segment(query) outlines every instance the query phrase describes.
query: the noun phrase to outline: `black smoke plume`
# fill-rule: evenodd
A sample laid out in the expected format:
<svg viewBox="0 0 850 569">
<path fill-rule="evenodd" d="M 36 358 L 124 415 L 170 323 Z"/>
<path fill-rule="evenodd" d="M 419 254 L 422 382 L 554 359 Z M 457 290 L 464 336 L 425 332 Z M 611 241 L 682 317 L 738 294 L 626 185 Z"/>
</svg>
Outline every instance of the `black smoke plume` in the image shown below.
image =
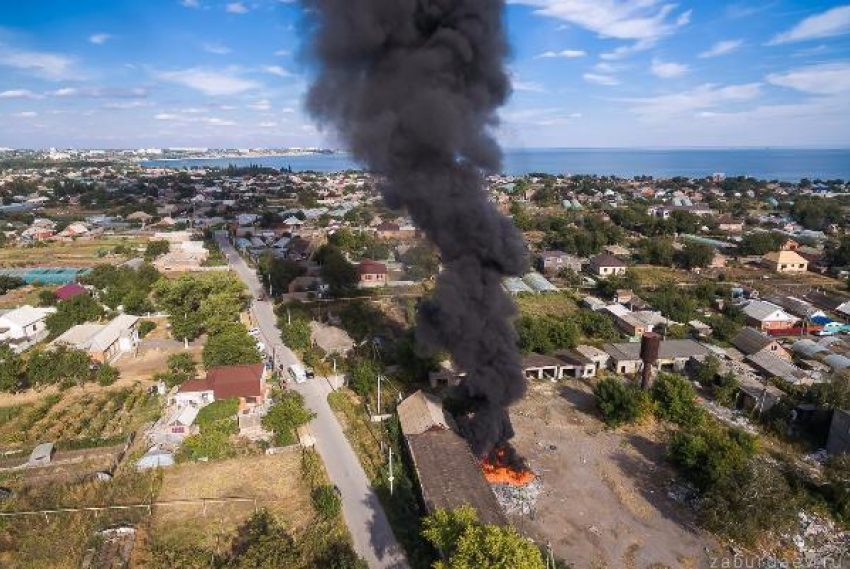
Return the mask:
<svg viewBox="0 0 850 569">
<path fill-rule="evenodd" d="M 457 367 L 467 373 L 466 395 L 476 403 L 474 417 L 466 423 L 465 434 L 479 457 L 513 436 L 506 407 L 524 394 L 525 384 L 512 321 L 516 307 L 501 288 L 502 277 L 522 274 L 526 268 L 526 249 L 519 232 L 487 199 L 484 174 L 498 171 L 502 154 L 490 131 L 497 124 L 496 109 L 505 102 L 511 88 L 504 64 L 508 51 L 503 23 L 505 0 L 301 0 L 313 28 L 308 53 L 318 70 L 308 96 L 308 109 L 316 119 L 335 128 L 356 159 L 381 176 L 381 190 L 388 206 L 407 210 L 416 224 L 439 249 L 443 265 L 433 297 L 421 305 L 417 327 L 417 342 L 428 351 L 446 349 Z"/>
</svg>

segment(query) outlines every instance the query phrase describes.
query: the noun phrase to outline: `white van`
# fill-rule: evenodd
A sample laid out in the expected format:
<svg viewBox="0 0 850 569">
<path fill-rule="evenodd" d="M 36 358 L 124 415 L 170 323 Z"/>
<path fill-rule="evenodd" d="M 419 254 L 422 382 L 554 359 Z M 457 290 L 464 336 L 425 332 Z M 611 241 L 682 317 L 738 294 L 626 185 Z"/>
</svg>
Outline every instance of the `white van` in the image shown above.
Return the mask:
<svg viewBox="0 0 850 569">
<path fill-rule="evenodd" d="M 295 382 L 300 384 L 307 382 L 307 377 L 306 372 L 304 368 L 301 364 L 294 364 L 288 367 L 288 372 L 290 376 Z"/>
</svg>

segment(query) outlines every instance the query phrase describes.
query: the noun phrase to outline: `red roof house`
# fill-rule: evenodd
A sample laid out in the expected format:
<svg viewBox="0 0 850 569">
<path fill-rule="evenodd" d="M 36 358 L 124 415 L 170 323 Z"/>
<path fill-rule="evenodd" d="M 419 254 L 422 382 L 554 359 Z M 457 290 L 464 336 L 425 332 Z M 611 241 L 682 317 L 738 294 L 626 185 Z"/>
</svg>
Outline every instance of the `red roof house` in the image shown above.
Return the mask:
<svg viewBox="0 0 850 569">
<path fill-rule="evenodd" d="M 387 278 L 387 268 L 385 264 L 380 262 L 365 259 L 359 263 L 357 270 L 359 277 L 359 286 L 362 288 L 369 288 L 385 286 Z"/>
<path fill-rule="evenodd" d="M 214 367 L 208 370 L 205 378 L 186 381 L 178 389 L 176 398 L 178 403 L 202 406 L 218 400 L 235 398 L 239 400 L 239 410 L 255 407 L 263 404 L 266 392 L 266 368 L 262 363 Z"/>
</svg>

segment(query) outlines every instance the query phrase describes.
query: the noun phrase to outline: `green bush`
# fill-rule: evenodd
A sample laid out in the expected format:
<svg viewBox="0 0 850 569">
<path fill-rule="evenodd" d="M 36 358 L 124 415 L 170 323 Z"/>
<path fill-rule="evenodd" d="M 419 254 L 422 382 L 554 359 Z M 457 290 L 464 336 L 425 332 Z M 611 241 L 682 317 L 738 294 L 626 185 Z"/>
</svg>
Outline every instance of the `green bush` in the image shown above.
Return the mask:
<svg viewBox="0 0 850 569">
<path fill-rule="evenodd" d="M 140 338 L 144 338 L 158 326 L 155 322 L 148 320 L 143 320 L 139 325 L 139 334 Z"/>
<path fill-rule="evenodd" d="M 214 429 L 212 430 L 203 431 L 198 435 L 189 436 L 185 439 L 178 450 L 177 457 L 179 461 L 192 460 L 197 460 L 203 458 L 214 460 L 229 458 L 235 456 L 235 448 L 230 439 L 230 435 L 223 431 Z"/>
<path fill-rule="evenodd" d="M 830 486 L 831 502 L 837 515 L 846 525 L 850 525 L 850 454 L 834 455 L 829 460 L 824 471 L 827 480 Z"/>
<path fill-rule="evenodd" d="M 617 427 L 621 425 L 638 422 L 651 412 L 652 405 L 647 393 L 641 390 L 639 386 L 630 382 L 626 383 L 616 378 L 608 377 L 598 382 L 593 391 L 597 398 L 597 404 L 603 416 L 604 422 L 611 427 Z"/>
<path fill-rule="evenodd" d="M 329 485 L 321 485 L 314 489 L 311 494 L 313 504 L 319 516 L 325 519 L 331 519 L 339 515 L 341 510 L 341 500 L 335 488 Z"/>
<path fill-rule="evenodd" d="M 238 433 L 237 413 L 239 404 L 237 399 L 222 399 L 214 402 L 202 408 L 197 415 L 196 422 L 200 429 L 202 434 L 214 431 L 229 435 Z"/>
<path fill-rule="evenodd" d="M 708 490 L 720 484 L 727 483 L 731 478 L 745 469 L 750 459 L 755 455 L 757 448 L 757 438 L 739 429 L 731 429 L 712 422 L 705 422 L 701 427 L 691 428 L 676 432 L 673 436 L 668 451 L 671 461 L 682 470 L 683 474 L 702 490 Z"/>
<path fill-rule="evenodd" d="M 109 386 L 115 383 L 115 382 L 119 377 L 119 370 L 108 364 L 102 364 L 97 370 L 95 374 L 95 379 L 100 386 Z"/>
<path fill-rule="evenodd" d="M 792 529 L 795 525 L 800 504 L 800 499 L 792 490 L 780 468 L 771 464 L 755 459 L 749 461 L 745 467 L 722 479 L 705 493 L 700 501 L 699 510 L 700 519 L 707 529 L 744 544 L 753 544 L 766 532 L 776 533 Z"/>
<path fill-rule="evenodd" d="M 262 424 L 265 429 L 271 431 L 275 434 L 275 444 L 282 446 L 297 443 L 295 430 L 300 426 L 311 421 L 316 415 L 305 407 L 303 398 L 299 393 L 287 390 L 281 394 L 275 394 L 276 402 L 262 419 Z"/>
<path fill-rule="evenodd" d="M 651 390 L 652 397 L 656 404 L 655 412 L 658 417 L 683 426 L 689 425 L 693 426 L 701 424 L 705 419 L 705 412 L 696 402 L 697 394 L 692 384 L 679 375 L 661 373 L 656 379 Z"/>
</svg>

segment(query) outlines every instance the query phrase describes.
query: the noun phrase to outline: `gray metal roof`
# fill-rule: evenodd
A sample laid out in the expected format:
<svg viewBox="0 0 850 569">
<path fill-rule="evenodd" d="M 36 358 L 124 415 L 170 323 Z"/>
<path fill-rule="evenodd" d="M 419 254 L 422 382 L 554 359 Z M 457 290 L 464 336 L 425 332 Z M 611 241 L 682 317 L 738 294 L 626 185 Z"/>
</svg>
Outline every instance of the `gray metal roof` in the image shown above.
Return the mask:
<svg viewBox="0 0 850 569">
<path fill-rule="evenodd" d="M 665 360 L 707 356 L 710 353 L 708 349 L 694 340 L 687 339 L 685 340 L 665 340 L 660 343 L 659 352 L 659 359 Z M 607 344 L 602 347 L 611 357 L 618 361 L 629 360 L 640 360 L 640 342 L 626 342 L 622 343 Z"/>
<path fill-rule="evenodd" d="M 850 366 L 850 358 L 839 354 L 832 354 L 825 357 L 822 361 L 834 371 L 840 371 L 846 369 Z"/>
<path fill-rule="evenodd" d="M 822 346 L 810 339 L 803 339 L 795 342 L 792 347 L 793 352 L 807 358 L 812 358 L 821 353 L 829 351 Z"/>
</svg>

